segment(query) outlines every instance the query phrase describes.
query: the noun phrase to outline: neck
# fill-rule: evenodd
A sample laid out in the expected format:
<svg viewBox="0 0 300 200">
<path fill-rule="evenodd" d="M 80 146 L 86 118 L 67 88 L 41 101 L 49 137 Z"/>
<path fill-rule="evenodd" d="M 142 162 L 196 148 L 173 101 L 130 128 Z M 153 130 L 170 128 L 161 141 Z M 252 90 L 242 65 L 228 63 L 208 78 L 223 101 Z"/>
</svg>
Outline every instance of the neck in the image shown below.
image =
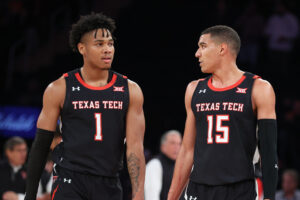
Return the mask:
<svg viewBox="0 0 300 200">
<path fill-rule="evenodd" d="M 83 65 L 84 66 L 80 69 L 84 80 L 87 81 L 107 81 L 109 73 L 108 74 L 109 70 L 105 69 L 105 70 L 94 67 L 94 68 Z"/>
<path fill-rule="evenodd" d="M 10 162 L 9 163 L 12 168 L 18 168 L 22 166 L 23 165 L 18 165 L 14 163 Z"/>
<path fill-rule="evenodd" d="M 215 87 L 220 88 L 226 87 L 232 85 L 238 81 L 242 76 L 244 72 L 240 70 L 237 66 L 235 62 L 222 62 L 218 67 L 212 74 L 212 83 Z"/>
</svg>

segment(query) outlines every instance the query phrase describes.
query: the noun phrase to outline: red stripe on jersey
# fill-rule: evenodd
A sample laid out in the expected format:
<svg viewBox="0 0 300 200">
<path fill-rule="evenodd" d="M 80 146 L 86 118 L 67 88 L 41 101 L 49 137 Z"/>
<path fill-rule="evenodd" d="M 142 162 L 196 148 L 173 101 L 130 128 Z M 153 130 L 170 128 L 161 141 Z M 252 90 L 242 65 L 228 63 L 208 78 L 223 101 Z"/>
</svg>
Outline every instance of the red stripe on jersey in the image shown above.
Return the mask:
<svg viewBox="0 0 300 200">
<path fill-rule="evenodd" d="M 215 88 L 212 84 L 212 78 L 210 78 L 208 82 L 208 86 L 211 90 L 216 91 L 224 91 L 232 89 L 236 87 L 243 82 L 246 77 L 244 74 L 240 79 L 239 81 L 238 81 L 234 84 L 230 86 L 223 88 Z"/>
<path fill-rule="evenodd" d="M 257 188 L 258 192 L 257 190 L 258 196 L 258 200 L 262 200 L 263 198 L 263 186 L 262 182 L 260 178 L 256 178 L 257 186 L 258 190 Z"/>
<path fill-rule="evenodd" d="M 206 79 L 204 78 L 200 79 L 198 80 L 200 81 L 204 81 Z"/>
<path fill-rule="evenodd" d="M 59 186 L 58 184 L 57 186 L 53 192 L 51 200 L 53 200 L 55 196 L 55 192 L 56 193 Z"/>
<path fill-rule="evenodd" d="M 260 76 L 256 75 L 255 76 L 254 74 L 253 79 L 262 78 Z"/>
<path fill-rule="evenodd" d="M 97 87 L 89 85 L 86 83 L 84 81 L 81 77 L 78 72 L 75 75 L 78 81 L 85 87 L 89 89 L 96 90 L 104 90 L 112 86 L 116 82 L 117 76 L 116 74 L 113 74 L 112 80 L 106 85 L 101 87 Z"/>
<path fill-rule="evenodd" d="M 64 77 L 68 77 L 68 73 L 64 73 L 63 75 Z"/>
<path fill-rule="evenodd" d="M 129 78 L 127 76 L 123 75 L 123 78 L 125 79 Z"/>
</svg>

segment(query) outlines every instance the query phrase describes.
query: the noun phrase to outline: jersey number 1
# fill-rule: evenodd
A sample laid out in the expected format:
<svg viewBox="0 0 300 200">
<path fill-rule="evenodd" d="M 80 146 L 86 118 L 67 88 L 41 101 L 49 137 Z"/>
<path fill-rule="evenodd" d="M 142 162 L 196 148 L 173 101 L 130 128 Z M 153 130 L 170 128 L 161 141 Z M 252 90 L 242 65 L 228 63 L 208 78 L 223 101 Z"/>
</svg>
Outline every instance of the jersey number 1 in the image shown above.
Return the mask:
<svg viewBox="0 0 300 200">
<path fill-rule="evenodd" d="M 103 140 L 102 131 L 102 117 L 101 113 L 95 113 L 94 117 L 95 115 L 96 125 L 96 133 L 94 139 L 96 141 L 101 141 Z"/>
<path fill-rule="evenodd" d="M 215 134 L 215 142 L 218 143 L 229 143 L 229 127 L 227 126 L 222 126 L 222 121 L 229 121 L 229 115 L 216 115 L 216 132 L 220 132 L 224 134 Z M 214 116 L 212 115 L 207 115 L 208 127 L 208 133 L 207 142 L 208 144 L 212 144 L 213 142 L 213 138 L 212 134 L 213 130 L 213 126 Z"/>
</svg>

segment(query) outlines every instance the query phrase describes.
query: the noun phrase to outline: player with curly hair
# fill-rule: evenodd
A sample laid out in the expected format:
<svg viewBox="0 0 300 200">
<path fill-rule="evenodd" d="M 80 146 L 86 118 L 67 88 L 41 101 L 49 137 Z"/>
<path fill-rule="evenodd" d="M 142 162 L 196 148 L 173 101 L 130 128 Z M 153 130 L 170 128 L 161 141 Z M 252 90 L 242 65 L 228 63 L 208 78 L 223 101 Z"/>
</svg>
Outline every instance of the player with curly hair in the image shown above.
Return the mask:
<svg viewBox="0 0 300 200">
<path fill-rule="evenodd" d="M 81 17 L 77 23 L 73 24 L 70 34 L 70 45 L 73 51 L 80 53 L 83 58 L 83 66 L 65 74 L 60 78 L 49 84 L 44 93 L 42 110 L 37 123 L 37 133 L 31 149 L 28 164 L 28 174 L 25 200 L 35 200 L 38 183 L 44 167 L 59 115 L 61 118 L 62 126 L 63 150 L 61 158 L 56 167 L 58 175 L 55 186 L 52 190 L 52 199 L 59 200 L 74 199 L 94 200 L 98 199 L 105 200 L 122 200 L 122 190 L 118 176 L 123 164 L 124 141 L 126 136 L 126 152 L 128 169 L 132 185 L 132 199 L 139 200 L 143 199 L 144 190 L 145 161 L 143 151 L 143 143 L 145 124 L 143 109 L 143 95 L 139 86 L 125 76 L 110 70 L 115 53 L 113 33 L 116 27 L 113 19 L 101 14 L 92 13 Z"/>
</svg>

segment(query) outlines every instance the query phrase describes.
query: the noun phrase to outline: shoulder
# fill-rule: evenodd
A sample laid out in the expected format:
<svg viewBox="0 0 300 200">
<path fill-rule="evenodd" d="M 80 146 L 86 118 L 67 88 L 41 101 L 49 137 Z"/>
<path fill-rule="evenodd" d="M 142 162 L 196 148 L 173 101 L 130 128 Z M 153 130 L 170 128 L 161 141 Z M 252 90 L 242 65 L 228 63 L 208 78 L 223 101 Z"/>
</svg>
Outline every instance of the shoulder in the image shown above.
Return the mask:
<svg viewBox="0 0 300 200">
<path fill-rule="evenodd" d="M 195 89 L 197 86 L 199 82 L 199 80 L 194 80 L 190 82 L 189 82 L 187 86 L 187 91 L 190 90 L 195 90 Z"/>
<path fill-rule="evenodd" d="M 128 87 L 130 92 L 130 96 L 133 96 L 142 97 L 143 95 L 142 91 L 140 87 L 137 83 L 133 81 L 128 79 Z"/>
<path fill-rule="evenodd" d="M 63 76 L 58 79 L 50 83 L 47 87 L 45 91 L 45 94 L 56 94 L 65 90 L 66 86 L 65 80 L 64 76 Z"/>
<path fill-rule="evenodd" d="M 185 95 L 187 99 L 192 98 L 193 95 L 195 90 L 197 87 L 199 83 L 200 82 L 204 81 L 206 78 L 202 79 L 200 79 L 191 81 L 187 86 L 186 88 L 186 92 Z"/>
<path fill-rule="evenodd" d="M 267 81 L 260 78 L 257 78 L 254 82 L 254 83 L 252 91 L 252 97 L 255 103 L 256 104 L 269 101 L 275 101 L 275 93 L 271 84 Z"/>
<path fill-rule="evenodd" d="M 128 83 L 129 87 L 134 88 L 140 88 L 140 86 L 135 82 L 129 79 L 128 78 Z"/>
<path fill-rule="evenodd" d="M 194 92 L 194 91 L 198 85 L 198 84 L 207 80 L 208 79 L 210 78 L 208 77 L 204 77 L 206 78 L 199 78 L 201 79 L 191 81 L 187 86 L 187 89 L 186 90 L 190 92 Z"/>
<path fill-rule="evenodd" d="M 44 103 L 48 103 L 52 102 L 56 104 L 60 104 L 64 101 L 66 90 L 66 86 L 65 79 L 63 76 L 58 79 L 50 83 L 45 90 L 44 93 L 43 99 Z"/>
<path fill-rule="evenodd" d="M 271 93 L 275 93 L 274 92 L 272 85 L 266 80 L 260 79 L 262 78 L 258 78 L 256 79 L 255 79 L 253 87 L 253 94 L 256 95 L 256 94 L 260 96 L 267 95 Z"/>
<path fill-rule="evenodd" d="M 132 106 L 137 108 L 142 109 L 142 107 L 144 100 L 143 94 L 141 89 L 139 85 L 133 81 L 132 80 L 128 80 L 129 99 L 129 107 L 133 107 Z"/>
</svg>

